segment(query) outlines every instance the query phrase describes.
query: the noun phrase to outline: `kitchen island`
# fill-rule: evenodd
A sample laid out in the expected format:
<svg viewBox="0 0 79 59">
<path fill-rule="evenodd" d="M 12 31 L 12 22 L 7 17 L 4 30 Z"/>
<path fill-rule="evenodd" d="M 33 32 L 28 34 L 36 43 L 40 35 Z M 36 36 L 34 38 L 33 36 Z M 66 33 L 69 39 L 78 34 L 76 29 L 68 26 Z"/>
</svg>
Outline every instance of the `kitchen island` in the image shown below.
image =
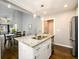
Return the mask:
<svg viewBox="0 0 79 59">
<path fill-rule="evenodd" d="M 39 36 L 40 38 L 40 36 L 43 37 L 45 37 L 40 39 L 36 38 L 34 38 L 38 36 L 27 36 L 15 38 L 17 41 L 18 39 L 19 45 L 19 59 L 49 59 L 49 58 L 51 55 L 51 37 L 54 35 L 44 34 L 43 34 Z"/>
</svg>

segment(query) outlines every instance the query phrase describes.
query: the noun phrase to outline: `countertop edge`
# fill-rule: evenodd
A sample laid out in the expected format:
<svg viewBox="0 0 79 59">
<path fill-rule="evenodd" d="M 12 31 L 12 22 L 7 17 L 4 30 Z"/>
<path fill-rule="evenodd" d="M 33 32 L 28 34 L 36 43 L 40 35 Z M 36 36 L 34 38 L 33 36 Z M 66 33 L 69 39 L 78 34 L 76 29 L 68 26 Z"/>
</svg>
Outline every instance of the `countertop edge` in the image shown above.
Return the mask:
<svg viewBox="0 0 79 59">
<path fill-rule="evenodd" d="M 49 38 L 54 37 L 54 35 L 50 35 L 47 39 L 46 37 L 45 40 L 41 42 L 34 46 L 31 46 L 31 45 L 21 41 L 16 39 L 16 37 L 15 40 L 17 40 L 19 42 L 20 42 L 29 46 L 33 48 L 35 47 L 48 40 Z"/>
</svg>

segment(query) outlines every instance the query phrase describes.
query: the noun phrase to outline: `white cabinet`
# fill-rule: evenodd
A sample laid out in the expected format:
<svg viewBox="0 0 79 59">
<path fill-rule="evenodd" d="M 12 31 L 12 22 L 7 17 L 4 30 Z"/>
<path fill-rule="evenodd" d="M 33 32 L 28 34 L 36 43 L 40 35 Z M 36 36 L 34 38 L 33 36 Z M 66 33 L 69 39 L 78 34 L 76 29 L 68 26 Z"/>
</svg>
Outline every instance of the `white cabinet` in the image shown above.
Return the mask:
<svg viewBox="0 0 79 59">
<path fill-rule="evenodd" d="M 0 38 L 0 59 L 1 59 L 1 36 Z"/>
<path fill-rule="evenodd" d="M 49 58 L 51 55 L 51 39 L 46 40 L 48 41 L 43 42 L 37 46 L 33 48 L 27 45 L 20 42 L 19 43 L 19 59 L 49 59 Z"/>
<path fill-rule="evenodd" d="M 48 40 L 44 42 L 38 46 L 37 45 L 34 49 L 35 51 L 34 50 L 36 57 L 36 59 L 49 59 L 49 58 L 51 55 L 51 39 Z"/>
<path fill-rule="evenodd" d="M 4 50 L 4 35 L 0 35 L 0 59 L 1 59 L 1 52 L 3 48 Z"/>
</svg>

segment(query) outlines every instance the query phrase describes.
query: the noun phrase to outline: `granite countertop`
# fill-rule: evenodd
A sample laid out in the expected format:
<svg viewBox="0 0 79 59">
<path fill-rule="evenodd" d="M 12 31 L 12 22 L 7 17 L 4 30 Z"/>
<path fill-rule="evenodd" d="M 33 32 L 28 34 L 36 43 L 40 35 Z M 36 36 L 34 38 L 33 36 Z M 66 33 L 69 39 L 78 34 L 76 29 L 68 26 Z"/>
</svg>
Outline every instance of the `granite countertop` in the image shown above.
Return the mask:
<svg viewBox="0 0 79 59">
<path fill-rule="evenodd" d="M 16 41 L 21 42 L 33 48 L 34 47 L 40 44 L 41 43 L 42 43 L 47 40 L 53 36 L 55 35 L 43 34 L 44 35 L 48 36 L 47 37 L 40 40 L 34 39 L 31 38 L 34 36 L 27 36 L 15 38 L 15 40 L 18 40 Z"/>
</svg>

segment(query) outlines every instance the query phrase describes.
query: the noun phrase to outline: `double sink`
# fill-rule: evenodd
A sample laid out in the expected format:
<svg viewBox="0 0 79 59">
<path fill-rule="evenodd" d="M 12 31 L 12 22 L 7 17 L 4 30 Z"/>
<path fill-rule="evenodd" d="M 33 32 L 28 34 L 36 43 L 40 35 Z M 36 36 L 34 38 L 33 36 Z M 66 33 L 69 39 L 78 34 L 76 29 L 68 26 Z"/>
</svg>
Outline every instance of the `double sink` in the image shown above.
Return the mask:
<svg viewBox="0 0 79 59">
<path fill-rule="evenodd" d="M 41 40 L 47 37 L 46 35 L 39 35 L 32 37 L 32 39 Z"/>
</svg>

